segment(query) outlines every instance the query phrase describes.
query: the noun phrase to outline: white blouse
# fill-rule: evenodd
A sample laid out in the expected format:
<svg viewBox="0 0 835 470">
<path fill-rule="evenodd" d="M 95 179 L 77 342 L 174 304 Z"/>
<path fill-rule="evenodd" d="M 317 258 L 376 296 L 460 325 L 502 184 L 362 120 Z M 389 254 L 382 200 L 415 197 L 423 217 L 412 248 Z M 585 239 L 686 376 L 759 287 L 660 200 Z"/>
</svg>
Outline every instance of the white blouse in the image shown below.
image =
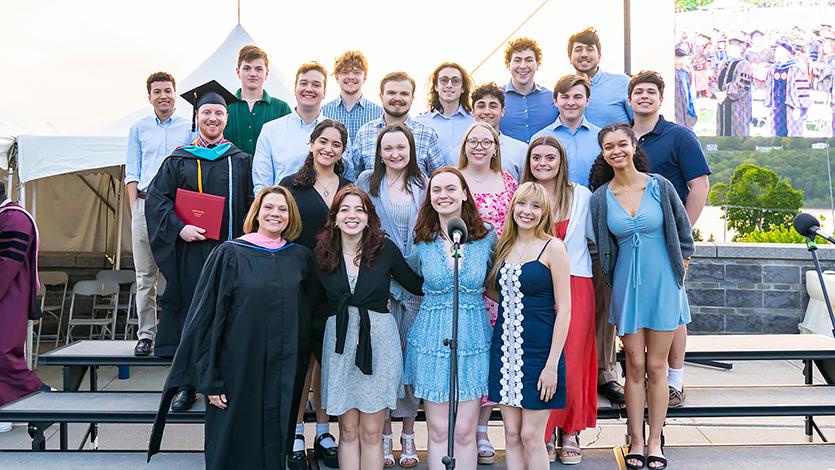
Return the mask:
<svg viewBox="0 0 835 470">
<path fill-rule="evenodd" d="M 564 242 L 569 256 L 570 266 L 570 274 L 574 276 L 592 278 L 592 266 L 590 254 L 588 248 L 588 241 L 595 242 L 590 213 L 590 201 L 592 193 L 589 189 L 575 182 L 572 182 L 573 192 L 572 205 L 569 216 L 569 222 Z"/>
</svg>

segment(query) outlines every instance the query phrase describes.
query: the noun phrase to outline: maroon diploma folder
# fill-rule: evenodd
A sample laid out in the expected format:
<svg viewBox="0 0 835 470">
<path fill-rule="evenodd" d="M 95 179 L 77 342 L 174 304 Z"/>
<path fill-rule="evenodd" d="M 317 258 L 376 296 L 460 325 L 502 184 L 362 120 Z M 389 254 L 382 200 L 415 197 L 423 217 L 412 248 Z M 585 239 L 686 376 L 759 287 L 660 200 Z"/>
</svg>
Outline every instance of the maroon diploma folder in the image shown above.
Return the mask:
<svg viewBox="0 0 835 470">
<path fill-rule="evenodd" d="M 182 189 L 177 189 L 175 200 L 175 213 L 183 222 L 207 230 L 203 235 L 208 239 L 219 240 L 225 202 L 225 197 L 203 193 Z"/>
</svg>

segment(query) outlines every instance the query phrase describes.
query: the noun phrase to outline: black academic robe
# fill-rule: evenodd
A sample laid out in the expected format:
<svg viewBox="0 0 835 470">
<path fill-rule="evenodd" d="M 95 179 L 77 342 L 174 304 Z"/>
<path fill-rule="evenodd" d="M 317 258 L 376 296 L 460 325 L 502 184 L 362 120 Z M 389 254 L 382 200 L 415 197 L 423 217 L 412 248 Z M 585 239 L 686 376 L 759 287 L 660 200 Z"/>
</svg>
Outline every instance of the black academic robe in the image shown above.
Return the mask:
<svg viewBox="0 0 835 470">
<path fill-rule="evenodd" d="M 209 253 L 222 242 L 208 239 L 203 241 L 186 242 L 178 236 L 185 224 L 174 212 L 176 191 L 180 188 L 198 192 L 198 157 L 189 152 L 185 147 L 179 147 L 165 160 L 149 188 L 145 208 L 150 245 L 155 260 L 167 282 L 165 291 L 160 300 L 160 312 L 154 352 L 159 357 L 173 357 L 179 343 L 186 316 L 201 269 Z M 253 200 L 251 169 L 252 158 L 232 145 L 222 156 L 214 160 L 200 159 L 204 193 L 226 197 L 220 234 L 221 240 L 229 239 L 229 216 L 231 203 L 231 239 L 243 235 L 243 221 Z M 232 170 L 231 183 L 231 198 L 229 192 L 229 165 L 230 161 Z"/>
<path fill-rule="evenodd" d="M 314 269 L 312 253 L 303 246 L 291 243 L 277 250 L 265 249 L 241 240 L 223 243 L 212 252 L 201 274 L 190 309 L 182 341 L 172 364 L 149 443 L 149 458 L 158 451 L 171 401 L 178 389 L 185 385 L 193 385 L 197 391 L 206 395 L 226 394 L 228 409 L 222 410 L 207 403 L 205 426 L 205 456 L 207 469 L 283 469 L 287 452 L 291 451 L 296 417 L 309 355 L 300 341 L 303 318 L 309 315 L 311 300 L 321 296 Z"/>
</svg>

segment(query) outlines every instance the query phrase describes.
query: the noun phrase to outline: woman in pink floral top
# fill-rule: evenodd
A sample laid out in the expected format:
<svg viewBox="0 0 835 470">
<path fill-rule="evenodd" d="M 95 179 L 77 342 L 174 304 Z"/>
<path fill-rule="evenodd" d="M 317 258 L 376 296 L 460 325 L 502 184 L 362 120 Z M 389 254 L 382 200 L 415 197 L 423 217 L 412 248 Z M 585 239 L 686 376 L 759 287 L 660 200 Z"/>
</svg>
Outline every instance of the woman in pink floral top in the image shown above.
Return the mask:
<svg viewBox="0 0 835 470">
<path fill-rule="evenodd" d="M 499 135 L 490 124 L 483 122 L 476 122 L 469 127 L 465 133 L 460 152 L 459 168 L 470 188 L 471 194 L 483 220 L 494 227 L 497 235 L 501 235 L 510 202 L 518 184 L 509 173 L 502 171 L 499 141 Z M 495 451 L 487 435 L 487 425 L 493 405 L 484 399 L 477 426 L 478 464 L 491 464 L 495 462 Z M 498 313 L 498 304 L 485 297 L 486 308 L 492 327 L 495 323 Z"/>
</svg>

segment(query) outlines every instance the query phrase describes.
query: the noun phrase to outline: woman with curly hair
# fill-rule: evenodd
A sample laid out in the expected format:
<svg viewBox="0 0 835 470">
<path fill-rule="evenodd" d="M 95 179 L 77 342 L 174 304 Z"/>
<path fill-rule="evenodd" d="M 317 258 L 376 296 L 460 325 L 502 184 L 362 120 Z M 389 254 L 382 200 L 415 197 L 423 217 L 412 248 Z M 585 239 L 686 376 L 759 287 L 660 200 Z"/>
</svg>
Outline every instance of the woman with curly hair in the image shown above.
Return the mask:
<svg viewBox="0 0 835 470">
<path fill-rule="evenodd" d="M 626 352 L 626 380 L 625 391 L 630 449 L 624 460 L 628 469 L 664 469 L 668 465 L 661 446 L 661 434 L 668 406 L 667 359 L 676 329 L 690 322 L 688 302 L 683 283 L 687 262 L 694 248 L 690 223 L 684 208 L 672 184 L 660 175 L 646 172 L 649 166 L 646 158 L 638 147 L 635 134 L 628 124 L 615 124 L 601 129 L 598 139 L 602 152 L 593 165 L 589 183 L 596 188 L 591 201 L 592 219 L 602 266 L 612 290 L 609 322 L 616 326 Z M 645 408 L 649 415 L 649 434 L 644 441 L 643 424 Z"/>
<path fill-rule="evenodd" d="M 430 176 L 427 196 L 424 200 L 417 219 L 414 237 L 415 245 L 408 260 L 424 279 L 424 298 L 416 319 L 409 333 L 405 361 L 405 383 L 413 386 L 415 396 L 424 400 L 429 437 L 428 450 L 429 470 L 443 469 L 442 457 L 446 452 L 448 439 L 454 439 L 455 455 L 460 468 L 475 469 L 477 465 L 475 434 L 481 397 L 487 393 L 488 370 L 491 329 L 485 310 L 483 296 L 485 279 L 491 266 L 496 238 L 492 230 L 484 224 L 474 203 L 466 181 L 459 171 L 450 167 L 441 167 Z M 448 422 L 450 362 L 450 348 L 443 343 L 452 330 L 453 274 L 452 242 L 447 235 L 447 224 L 456 217 L 463 219 L 469 232 L 466 241 L 461 247 L 459 287 L 458 388 L 458 415 L 454 436 L 448 436 Z"/>
<path fill-rule="evenodd" d="M 316 249 L 317 273 L 326 295 L 328 316 L 322 362 L 322 407 L 332 416 L 338 416 L 340 433 L 339 467 L 343 469 L 383 468 L 382 430 L 387 409 L 396 408 L 398 396 L 402 393 L 402 355 L 397 324 L 387 306 L 392 278 L 413 295 L 421 295 L 422 281 L 409 267 L 395 243 L 386 238 L 371 200 L 365 191 L 351 184 L 338 192 L 330 209 L 327 223 L 319 235 Z"/>
<path fill-rule="evenodd" d="M 310 150 L 302 165 L 297 172 L 282 179 L 280 185 L 289 189 L 298 204 L 303 224 L 298 243 L 314 251 L 316 244 L 316 235 L 326 223 L 328 211 L 335 195 L 339 189 L 352 183 L 349 179 L 342 176 L 345 170 L 345 165 L 342 158 L 348 142 L 348 130 L 340 121 L 327 119 L 320 122 L 311 133 Z M 334 468 L 338 465 L 337 445 L 334 438 L 329 432 L 328 414 L 320 409 L 320 367 L 324 329 L 324 315 L 315 313 L 310 320 L 310 336 L 307 340 L 313 349 L 304 390 L 313 389 L 313 399 L 316 411 L 317 428 L 314 449 L 318 457 L 323 459 L 327 466 Z M 307 394 L 303 394 L 299 408 L 294 451 L 290 457 L 288 467 L 292 470 L 306 470 L 307 466 L 306 459 L 304 437 L 303 413 L 307 402 Z"/>
</svg>

